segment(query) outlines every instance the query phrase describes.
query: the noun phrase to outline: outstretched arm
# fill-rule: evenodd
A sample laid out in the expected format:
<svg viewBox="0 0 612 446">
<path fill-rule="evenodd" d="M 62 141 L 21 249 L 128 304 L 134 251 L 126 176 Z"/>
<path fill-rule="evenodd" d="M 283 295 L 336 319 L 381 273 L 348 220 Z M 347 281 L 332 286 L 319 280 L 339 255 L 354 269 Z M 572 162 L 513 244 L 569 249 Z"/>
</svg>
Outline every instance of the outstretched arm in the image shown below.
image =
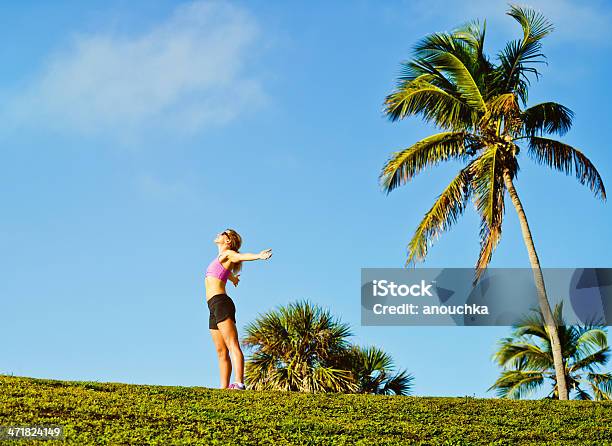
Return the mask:
<svg viewBox="0 0 612 446">
<path fill-rule="evenodd" d="M 227 256 L 231 262 L 235 263 L 245 261 L 261 260 L 265 260 L 269 259 L 272 255 L 272 249 L 267 249 L 257 253 L 240 253 L 233 251 L 227 251 Z"/>
</svg>

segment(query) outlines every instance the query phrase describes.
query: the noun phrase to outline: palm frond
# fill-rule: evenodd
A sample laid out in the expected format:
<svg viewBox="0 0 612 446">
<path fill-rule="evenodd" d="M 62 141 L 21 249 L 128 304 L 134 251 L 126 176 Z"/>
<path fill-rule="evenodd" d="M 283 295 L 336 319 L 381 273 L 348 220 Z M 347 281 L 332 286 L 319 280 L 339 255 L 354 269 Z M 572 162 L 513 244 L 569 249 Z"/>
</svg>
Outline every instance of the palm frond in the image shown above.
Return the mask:
<svg viewBox="0 0 612 446">
<path fill-rule="evenodd" d="M 476 63 L 477 62 L 481 64 L 487 62 L 484 52 L 484 46 L 486 31 L 486 21 L 481 25 L 477 19 L 469 22 L 458 28 L 452 33 L 452 37 L 462 41 L 470 47 L 472 48 L 472 57 Z"/>
<path fill-rule="evenodd" d="M 592 400 L 592 398 L 590 394 L 578 386 L 574 388 L 574 389 L 576 393 L 576 398 L 574 399 L 588 401 Z"/>
<path fill-rule="evenodd" d="M 412 385 L 414 378 L 415 377 L 409 374 L 404 370 L 402 370 L 387 379 L 379 394 L 388 395 L 392 394 L 399 395 L 408 395 L 411 393 Z"/>
<path fill-rule="evenodd" d="M 427 137 L 404 150 L 393 153 L 381 171 L 380 180 L 384 191 L 388 193 L 397 187 L 409 181 L 424 169 L 449 159 L 464 159 L 468 157 L 469 153 L 478 142 L 468 132 L 444 132 Z"/>
<path fill-rule="evenodd" d="M 499 365 L 508 368 L 523 369 L 545 371 L 554 363 L 550 352 L 541 350 L 538 346 L 526 341 L 524 342 L 517 342 L 513 339 L 509 339 L 504 342 L 494 356 Z"/>
<path fill-rule="evenodd" d="M 352 370 L 358 386 L 358 393 L 383 394 L 388 394 L 407 395 L 411 388 L 412 376 L 403 371 L 392 374 L 393 362 L 390 356 L 378 347 L 363 347 L 354 346 L 351 350 L 350 354 L 346 356 L 346 367 Z"/>
<path fill-rule="evenodd" d="M 474 202 L 481 219 L 480 239 L 481 243 L 481 248 L 478 261 L 475 268 L 476 272 L 474 282 L 476 282 L 490 261 L 492 254 L 500 239 L 504 210 L 504 199 L 505 187 L 503 181 L 503 173 L 504 165 L 500 151 L 497 146 L 490 146 L 473 163 L 470 170 Z"/>
<path fill-rule="evenodd" d="M 286 347 L 289 336 L 285 325 L 277 312 L 272 312 L 258 316 L 254 322 L 247 325 L 246 330 L 246 334 L 241 343 L 246 347 L 250 347 L 257 346 L 263 352 L 273 352 L 282 350 Z"/>
<path fill-rule="evenodd" d="M 424 259 L 430 246 L 439 236 L 444 231 L 448 230 L 458 219 L 463 212 L 465 208 L 470 195 L 470 173 L 471 163 L 466 168 L 462 169 L 439 196 L 434 204 L 426 214 L 416 230 L 408 246 L 408 256 L 406 264 Z"/>
<path fill-rule="evenodd" d="M 523 39 L 510 41 L 498 55 L 499 65 L 497 72 L 497 83 L 501 89 L 500 93 L 515 92 L 525 104 L 527 100 L 527 87 L 529 83 L 528 74 L 532 74 L 539 78 L 539 72 L 530 64 L 545 63 L 545 57 L 541 52 L 541 40 L 553 30 L 552 24 L 541 14 L 532 9 L 511 5 L 507 14 L 514 18 L 521 26 L 523 30 Z"/>
<path fill-rule="evenodd" d="M 253 354 L 245 366 L 245 381 L 247 385 L 255 390 L 263 390 L 277 387 L 272 383 L 275 370 L 281 367 L 276 358 L 272 355 L 258 351 Z"/>
<path fill-rule="evenodd" d="M 357 386 L 353 379 L 350 371 L 336 368 L 332 366 L 319 366 L 312 369 L 309 373 L 305 373 L 302 381 L 301 390 L 311 392 L 353 392 L 357 390 Z"/>
<path fill-rule="evenodd" d="M 523 124 L 524 133 L 528 136 L 540 136 L 546 133 L 556 133 L 563 136 L 571 127 L 574 114 L 570 109 L 560 104 L 553 102 L 545 102 L 530 107 L 523 111 L 521 117 Z"/>
<path fill-rule="evenodd" d="M 469 106 L 479 111 L 486 111 L 486 106 L 472 72 L 477 66 L 478 61 L 471 45 L 461 38 L 457 38 L 455 34 L 443 33 L 434 33 L 422 39 L 415 47 L 414 51 L 417 58 L 435 67 L 436 71 L 444 73 L 454 86 L 456 90 Z"/>
<path fill-rule="evenodd" d="M 551 22 L 542 14 L 530 8 L 514 5 L 510 5 L 510 8 L 507 14 L 515 19 L 522 27 L 524 35 L 523 40 L 527 42 L 540 40 L 552 32 L 554 28 Z"/>
<path fill-rule="evenodd" d="M 528 98 L 529 79 L 527 75 L 529 73 L 539 76 L 539 72 L 535 68 L 521 65 L 516 66 L 516 60 L 520 58 L 522 45 L 520 40 L 514 40 L 508 42 L 503 50 L 498 53 L 497 57 L 499 62 L 494 71 L 493 82 L 492 88 L 495 95 L 510 93 L 516 94 L 520 99 L 523 105 L 526 105 Z"/>
<path fill-rule="evenodd" d="M 498 397 L 512 399 L 519 399 L 529 395 L 543 384 L 544 380 L 544 376 L 542 372 L 538 371 L 518 370 L 503 371 L 501 375 L 492 386 L 487 389 L 488 391 L 494 389 Z"/>
<path fill-rule="evenodd" d="M 450 54 L 460 61 L 463 66 L 470 67 L 473 58 L 470 45 L 466 44 L 465 40 L 457 38 L 452 33 L 432 33 L 419 40 L 414 46 L 413 53 L 416 58 L 431 62 L 434 57 L 442 53 Z"/>
<path fill-rule="evenodd" d="M 474 287 L 478 282 L 482 274 L 491 260 L 493 252 L 495 249 L 501 238 L 501 225 L 491 227 L 485 219 L 481 219 L 480 232 L 480 250 L 478 259 L 475 268 L 475 272 L 473 280 Z"/>
<path fill-rule="evenodd" d="M 593 192 L 595 196 L 605 200 L 606 196 L 605 188 L 602 180 L 596 168 L 586 156 L 579 150 L 571 146 L 556 140 L 534 136 L 529 139 L 529 148 L 528 152 L 533 159 L 537 162 L 566 173 L 568 176 L 573 171 L 581 184 L 586 184 Z"/>
<path fill-rule="evenodd" d="M 414 47 L 414 59 L 402 64 L 402 74 L 398 79 L 399 83 L 396 91 L 387 97 L 385 103 L 385 112 L 393 121 L 410 115 L 421 114 L 425 120 L 430 121 L 443 128 L 457 130 L 471 128 L 478 118 L 477 112 L 482 111 L 486 105 L 479 88 L 484 74 L 493 70 L 478 45 L 484 37 L 473 26 L 452 34 L 446 33 L 434 33 L 423 38 Z M 470 37 L 477 40 L 473 42 L 467 42 Z M 440 90 L 431 89 L 432 85 Z"/>
<path fill-rule="evenodd" d="M 472 62 L 470 71 L 486 102 L 494 90 L 493 82 L 495 73 L 495 67 L 484 52 L 484 48 L 486 31 L 486 20 L 481 24 L 479 20 L 474 20 L 460 27 L 453 32 L 453 37 L 464 41 L 471 48 Z"/>
<path fill-rule="evenodd" d="M 612 373 L 589 373 L 587 376 L 592 390 L 595 396 L 595 400 L 612 400 Z"/>
<path fill-rule="evenodd" d="M 369 347 L 355 347 L 354 352 L 360 359 L 358 368 L 362 371 L 368 374 L 371 374 L 377 371 L 384 371 L 393 368 L 393 362 L 391 356 L 379 348 L 377 347 L 371 346 Z"/>
<path fill-rule="evenodd" d="M 574 342 L 575 346 L 575 351 L 583 356 L 597 350 L 608 347 L 606 328 L 586 327 L 580 327 L 576 330 L 578 335 Z"/>
<path fill-rule="evenodd" d="M 570 372 L 576 372 L 584 369 L 590 372 L 593 372 L 595 368 L 607 364 L 610 355 L 610 351 L 609 347 L 605 347 L 582 358 L 574 362 L 574 363 L 569 369 Z"/>
<path fill-rule="evenodd" d="M 485 113 L 487 108 L 481 92 L 468 67 L 454 54 L 447 52 L 441 52 L 438 54 L 433 54 L 430 58 L 432 64 L 439 70 L 448 74 L 456 86 L 461 97 L 470 107 L 479 112 Z"/>
<path fill-rule="evenodd" d="M 427 122 L 431 122 L 444 129 L 465 130 L 474 126 L 477 121 L 477 114 L 461 96 L 455 87 L 444 89 L 440 87 L 442 75 L 438 76 L 431 74 L 423 74 L 414 80 L 403 83 L 392 93 L 386 97 L 383 111 L 392 122 L 409 116 L 420 115 Z"/>
<path fill-rule="evenodd" d="M 456 85 L 432 64 L 427 59 L 415 58 L 411 60 L 402 62 L 399 77 L 398 75 L 397 87 L 398 91 L 403 88 L 410 87 L 410 83 L 419 78 L 441 89 L 456 98 L 460 98 Z"/>
<path fill-rule="evenodd" d="M 549 342 L 548 334 L 545 328 L 541 310 L 539 309 L 533 309 L 531 313 L 525 315 L 513 325 L 513 335 L 516 337 L 534 337 L 545 343 Z"/>
</svg>

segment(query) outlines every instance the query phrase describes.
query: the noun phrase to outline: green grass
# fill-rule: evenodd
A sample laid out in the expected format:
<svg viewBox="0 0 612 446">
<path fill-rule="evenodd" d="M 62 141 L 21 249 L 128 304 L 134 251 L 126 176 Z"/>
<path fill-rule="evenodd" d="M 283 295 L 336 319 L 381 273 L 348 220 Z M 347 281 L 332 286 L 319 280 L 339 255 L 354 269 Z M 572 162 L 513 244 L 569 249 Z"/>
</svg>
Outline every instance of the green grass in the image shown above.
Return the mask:
<svg viewBox="0 0 612 446">
<path fill-rule="evenodd" d="M 278 392 L 233 391 L 194 387 L 182 387 L 48 380 L 0 375 L 0 425 L 31 423 L 42 424 L 59 424 L 65 426 L 66 440 L 63 444 L 80 445 L 196 444 L 355 445 L 386 445 L 407 444 L 430 445 L 469 445 L 484 444 L 507 445 L 547 444 L 566 445 L 612 445 L 612 402 L 507 401 L 496 399 L 378 396 L 371 395 L 309 394 Z M 29 444 L 61 444 L 57 441 L 7 442 L 13 446 Z"/>
</svg>

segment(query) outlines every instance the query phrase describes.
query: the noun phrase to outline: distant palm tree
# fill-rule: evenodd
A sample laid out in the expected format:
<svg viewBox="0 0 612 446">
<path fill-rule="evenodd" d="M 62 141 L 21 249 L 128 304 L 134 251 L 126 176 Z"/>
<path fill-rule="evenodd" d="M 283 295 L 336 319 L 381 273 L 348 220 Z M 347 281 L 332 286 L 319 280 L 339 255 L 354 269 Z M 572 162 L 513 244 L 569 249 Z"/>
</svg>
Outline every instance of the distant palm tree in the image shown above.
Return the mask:
<svg viewBox="0 0 612 446">
<path fill-rule="evenodd" d="M 546 380 L 552 383 L 552 389 L 547 398 L 558 399 L 559 394 L 551 350 L 550 338 L 545 329 L 541 311 L 536 314 L 526 317 L 515 325 L 512 336 L 502 339 L 499 351 L 493 356 L 500 365 L 506 369 L 497 380 L 488 390 L 496 389 L 498 396 L 506 398 L 520 399 L 545 385 Z M 594 324 L 582 326 L 567 326 L 562 317 L 562 303 L 555 307 L 554 316 L 558 326 L 565 367 L 565 377 L 575 399 L 588 400 L 612 400 L 612 373 L 596 373 L 598 368 L 607 364 L 610 353 L 605 326 Z"/>
<path fill-rule="evenodd" d="M 391 356 L 380 349 L 376 347 L 365 347 L 353 346 L 346 358 L 347 358 L 347 366 L 353 373 L 359 386 L 357 392 L 360 393 L 390 395 L 406 395 L 410 394 L 414 377 L 403 370 L 393 373 L 394 366 Z"/>
<path fill-rule="evenodd" d="M 246 361 L 245 379 L 248 386 L 256 390 L 287 390 L 291 391 L 394 394 L 405 395 L 410 391 L 412 378 L 404 371 L 392 374 L 393 364 L 391 356 L 376 348 L 362 348 L 352 345 L 347 338 L 352 335 L 348 325 L 340 322 L 327 311 L 306 301 L 299 301 L 266 313 L 247 326 L 243 344 L 254 352 Z"/>
<path fill-rule="evenodd" d="M 566 173 L 574 172 L 580 183 L 587 184 L 597 197 L 606 198 L 604 185 L 595 167 L 581 151 L 562 142 L 542 136 L 549 133 L 565 134 L 571 126 L 573 114 L 568 108 L 553 102 L 545 102 L 526 108 L 529 82 L 528 75 L 540 76 L 534 65 L 545 61 L 541 51 L 541 40 L 553 30 L 552 25 L 544 16 L 527 8 L 511 6 L 508 12 L 523 28 L 523 38 L 508 42 L 493 63 L 484 53 L 485 27 L 475 20 L 451 33 L 437 33 L 427 36 L 416 45 L 413 59 L 403 64 L 404 69 L 396 90 L 386 98 L 385 112 L 393 122 L 415 114 L 444 130 L 392 155 L 381 172 L 382 187 L 387 193 L 411 180 L 417 174 L 446 160 L 459 160 L 467 164 L 442 192 L 419 225 L 408 246 L 407 264 L 424 260 L 430 245 L 443 231 L 448 230 L 463 212 L 469 199 L 473 199 L 481 220 L 480 230 L 481 246 L 474 282 L 478 281 L 501 237 L 505 194 L 507 190 L 518 216 L 538 291 L 538 301 L 552 339 L 552 351 L 561 400 L 568 398 L 558 332 L 554 323 L 537 254 L 525 213 L 514 184 L 519 169 L 518 156 L 521 145 L 534 161 Z"/>
</svg>

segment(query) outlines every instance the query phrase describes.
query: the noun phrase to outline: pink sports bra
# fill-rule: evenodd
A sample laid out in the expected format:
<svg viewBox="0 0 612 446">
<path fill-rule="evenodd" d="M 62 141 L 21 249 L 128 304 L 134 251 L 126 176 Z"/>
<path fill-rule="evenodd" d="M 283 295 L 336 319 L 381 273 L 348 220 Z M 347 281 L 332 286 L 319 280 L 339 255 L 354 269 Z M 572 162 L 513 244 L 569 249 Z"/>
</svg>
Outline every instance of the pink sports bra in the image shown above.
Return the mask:
<svg viewBox="0 0 612 446">
<path fill-rule="evenodd" d="M 217 257 L 210 263 L 205 273 L 205 277 L 210 276 L 217 278 L 222 281 L 226 282 L 230 275 L 231 271 L 225 268 L 220 262 Z"/>
</svg>

